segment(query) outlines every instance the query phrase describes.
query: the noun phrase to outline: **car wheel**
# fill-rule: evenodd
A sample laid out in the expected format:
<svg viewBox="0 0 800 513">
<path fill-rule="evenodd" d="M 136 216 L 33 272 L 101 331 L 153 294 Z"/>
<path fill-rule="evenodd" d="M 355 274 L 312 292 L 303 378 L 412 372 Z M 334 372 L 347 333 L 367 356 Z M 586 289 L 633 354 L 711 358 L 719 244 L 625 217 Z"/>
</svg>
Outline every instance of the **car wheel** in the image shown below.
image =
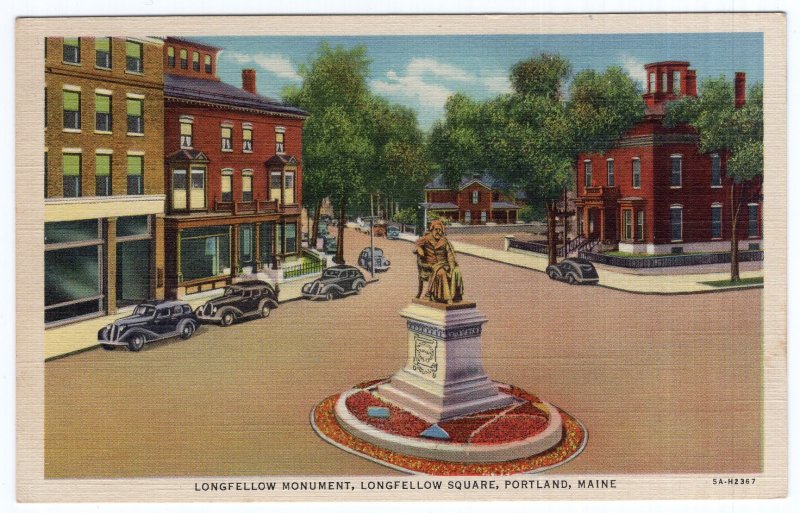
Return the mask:
<svg viewBox="0 0 800 513">
<path fill-rule="evenodd" d="M 233 323 L 235 319 L 235 315 L 231 312 L 227 312 L 221 316 L 221 325 L 225 327 L 229 326 Z"/>
<path fill-rule="evenodd" d="M 360 294 L 363 287 L 363 284 L 359 282 L 359 283 L 356 284 L 354 290 L 355 290 L 355 294 Z"/>
<path fill-rule="evenodd" d="M 105 344 L 101 344 L 101 346 L 104 350 L 109 351 L 111 351 L 115 349 L 115 346 L 113 345 Z"/>
<path fill-rule="evenodd" d="M 576 278 L 574 274 L 571 273 L 567 275 L 567 282 L 572 285 L 576 284 L 577 282 Z"/>
<path fill-rule="evenodd" d="M 325 297 L 326 297 L 326 300 L 330 301 L 334 299 L 334 295 L 333 292 L 328 292 Z"/>
<path fill-rule="evenodd" d="M 185 340 L 191 338 L 195 331 L 196 327 L 192 322 L 188 322 L 182 327 L 180 337 Z"/>
<path fill-rule="evenodd" d="M 130 351 L 135 352 L 140 351 L 143 347 L 146 341 L 144 334 L 135 334 L 132 338 L 128 340 L 128 347 Z"/>
<path fill-rule="evenodd" d="M 271 309 L 269 304 L 267 303 L 266 303 L 262 306 L 261 311 L 261 316 L 262 318 L 266 318 L 270 315 Z"/>
</svg>

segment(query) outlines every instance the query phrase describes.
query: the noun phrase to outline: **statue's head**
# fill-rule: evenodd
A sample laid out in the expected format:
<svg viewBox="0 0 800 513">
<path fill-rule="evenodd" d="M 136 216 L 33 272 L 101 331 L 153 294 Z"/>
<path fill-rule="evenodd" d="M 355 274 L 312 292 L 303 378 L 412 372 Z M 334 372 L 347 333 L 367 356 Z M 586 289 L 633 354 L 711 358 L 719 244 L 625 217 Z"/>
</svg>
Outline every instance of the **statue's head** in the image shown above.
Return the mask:
<svg viewBox="0 0 800 513">
<path fill-rule="evenodd" d="M 438 220 L 434 220 L 430 223 L 429 230 L 432 235 L 434 239 L 438 241 L 440 239 L 444 236 L 444 225 L 442 221 L 437 219 Z"/>
</svg>

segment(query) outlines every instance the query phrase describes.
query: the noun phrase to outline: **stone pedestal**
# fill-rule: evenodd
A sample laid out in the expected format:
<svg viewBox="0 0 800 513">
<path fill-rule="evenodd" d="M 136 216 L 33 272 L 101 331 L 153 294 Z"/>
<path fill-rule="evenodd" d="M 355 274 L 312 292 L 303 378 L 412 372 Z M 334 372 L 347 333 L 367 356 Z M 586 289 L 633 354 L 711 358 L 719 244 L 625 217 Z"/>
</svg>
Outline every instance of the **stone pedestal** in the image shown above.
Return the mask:
<svg viewBox="0 0 800 513">
<path fill-rule="evenodd" d="M 415 300 L 400 313 L 407 320 L 408 334 L 408 359 L 406 365 L 392 376 L 389 382 L 378 386 L 376 395 L 419 417 L 433 423 L 482 411 L 505 407 L 514 403 L 514 398 L 500 392 L 497 385 L 486 375 L 482 365 L 480 341 L 482 326 L 487 320 L 477 309 L 475 303 L 457 303 L 448 305 L 422 300 Z"/>
</svg>

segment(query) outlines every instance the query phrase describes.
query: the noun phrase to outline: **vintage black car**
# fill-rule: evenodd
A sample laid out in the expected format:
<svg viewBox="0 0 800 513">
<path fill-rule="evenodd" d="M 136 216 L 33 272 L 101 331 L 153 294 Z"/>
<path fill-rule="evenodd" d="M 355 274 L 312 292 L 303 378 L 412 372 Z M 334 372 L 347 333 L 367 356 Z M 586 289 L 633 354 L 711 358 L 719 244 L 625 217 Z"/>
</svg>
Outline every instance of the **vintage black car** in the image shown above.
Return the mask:
<svg viewBox="0 0 800 513">
<path fill-rule="evenodd" d="M 325 299 L 329 300 L 351 294 L 358 294 L 367 283 L 362 273 L 356 267 L 345 265 L 338 265 L 323 270 L 322 276 L 313 282 L 307 283 L 302 287 L 302 294 L 304 298 L 311 299 Z"/>
<path fill-rule="evenodd" d="M 382 248 L 374 248 L 374 254 L 372 258 L 370 258 L 371 252 L 371 247 L 366 247 L 361 251 L 358 261 L 358 265 L 368 270 L 373 270 L 370 266 L 374 265 L 374 270 L 375 272 L 386 271 L 390 268 L 390 262 L 384 255 Z"/>
<path fill-rule="evenodd" d="M 99 330 L 97 336 L 98 341 L 104 349 L 111 350 L 118 346 L 127 346 L 130 351 L 140 351 L 147 342 L 178 336 L 186 340 L 192 336 L 198 327 L 199 323 L 189 304 L 184 302 L 168 300 L 169 301 L 147 301 L 136 306 L 132 314 L 119 319 Z"/>
<path fill-rule="evenodd" d="M 209 300 L 195 311 L 198 319 L 204 323 L 215 323 L 224 326 L 229 326 L 238 319 L 256 316 L 264 318 L 268 317 L 271 310 L 278 307 L 278 294 L 269 283 L 259 280 L 251 280 L 237 283 L 226 287 L 222 296 Z"/>
<path fill-rule="evenodd" d="M 393 226 L 388 226 L 386 230 L 386 238 L 390 240 L 394 240 L 399 239 L 400 231 L 399 227 Z"/>
<path fill-rule="evenodd" d="M 555 265 L 549 265 L 546 270 L 547 275 L 552 279 L 566 282 L 572 284 L 598 284 L 599 278 L 596 269 L 590 261 L 582 258 L 566 258 Z"/>
</svg>

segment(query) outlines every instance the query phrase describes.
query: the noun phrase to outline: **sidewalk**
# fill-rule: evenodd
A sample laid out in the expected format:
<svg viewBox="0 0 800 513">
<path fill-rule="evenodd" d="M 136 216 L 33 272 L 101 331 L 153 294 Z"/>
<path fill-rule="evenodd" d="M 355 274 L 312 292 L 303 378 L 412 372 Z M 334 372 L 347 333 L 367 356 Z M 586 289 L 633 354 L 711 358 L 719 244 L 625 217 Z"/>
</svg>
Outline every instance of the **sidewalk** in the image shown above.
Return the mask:
<svg viewBox="0 0 800 513">
<path fill-rule="evenodd" d="M 634 274 L 629 270 L 622 272 L 609 266 L 595 265 L 600 279 L 599 285 L 608 288 L 642 294 L 679 294 L 715 292 L 747 288 L 762 288 L 762 285 L 749 284 L 729 287 L 716 287 L 702 283 L 705 282 L 729 279 L 730 274 L 726 272 L 658 275 L 646 274 Z M 529 252 L 503 251 L 457 241 L 451 243 L 457 252 L 519 267 L 544 272 L 548 264 L 547 256 Z M 763 277 L 763 270 L 741 271 L 741 278 L 750 278 Z M 400 239 L 412 242 L 416 241 L 415 235 L 401 234 Z"/>
<path fill-rule="evenodd" d="M 97 332 L 103 327 L 113 322 L 117 319 L 130 315 L 134 306 L 121 309 L 117 314 L 95 318 L 45 330 L 44 351 L 45 360 L 67 355 L 93 348 L 97 346 Z M 293 279 L 280 284 L 279 303 L 282 304 L 302 298 L 301 289 L 306 282 L 316 279 L 318 275 L 314 274 Z M 202 305 L 208 300 L 222 294 L 223 289 L 218 289 L 213 291 L 203 292 L 187 296 L 181 300 L 190 304 L 193 310 Z"/>
</svg>

